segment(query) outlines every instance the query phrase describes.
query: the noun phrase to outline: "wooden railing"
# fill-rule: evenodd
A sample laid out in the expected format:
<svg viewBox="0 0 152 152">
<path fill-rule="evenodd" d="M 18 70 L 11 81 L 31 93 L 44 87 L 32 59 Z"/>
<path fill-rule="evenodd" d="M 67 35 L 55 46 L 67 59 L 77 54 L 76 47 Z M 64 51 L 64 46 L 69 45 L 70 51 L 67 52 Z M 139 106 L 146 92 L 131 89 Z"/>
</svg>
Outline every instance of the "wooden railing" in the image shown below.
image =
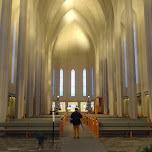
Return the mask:
<svg viewBox="0 0 152 152">
<path fill-rule="evenodd" d="M 67 113 L 65 113 L 60 119 L 60 137 L 62 137 L 63 131 L 65 127 L 67 120 Z"/>
<path fill-rule="evenodd" d="M 87 125 L 88 125 L 88 126 L 94 134 L 98 137 L 99 137 L 99 119 L 97 119 L 97 118 L 90 115 L 89 115 L 82 113 L 82 122 Z"/>
</svg>

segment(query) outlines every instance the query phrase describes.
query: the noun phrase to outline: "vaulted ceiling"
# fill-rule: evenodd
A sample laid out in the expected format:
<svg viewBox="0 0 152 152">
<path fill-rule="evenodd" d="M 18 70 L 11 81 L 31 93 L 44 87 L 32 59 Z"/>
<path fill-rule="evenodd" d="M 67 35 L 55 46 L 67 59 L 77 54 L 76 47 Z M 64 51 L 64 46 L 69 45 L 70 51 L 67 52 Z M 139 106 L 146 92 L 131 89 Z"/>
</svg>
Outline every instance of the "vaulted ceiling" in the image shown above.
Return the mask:
<svg viewBox="0 0 152 152">
<path fill-rule="evenodd" d="M 95 49 L 97 47 L 98 41 L 102 35 L 102 34 L 105 30 L 106 25 L 108 22 L 107 18 L 111 18 L 113 12 L 111 0 L 59 0 L 40 0 L 36 2 L 38 3 L 37 9 L 39 16 L 44 27 L 46 36 L 48 41 L 54 43 L 52 42 L 56 42 L 61 33 L 63 34 L 63 30 L 69 25 L 73 25 L 73 23 L 76 23 L 77 27 L 79 26 L 79 28 L 82 33 L 90 42 L 90 39 Z M 65 33 L 65 37 L 66 37 L 66 33 L 64 32 Z M 70 33 L 69 29 L 68 32 Z"/>
<path fill-rule="evenodd" d="M 34 3 L 32 7 L 34 8 L 39 19 L 41 24 L 41 28 L 43 28 L 44 35 L 47 40 L 48 45 L 56 44 L 57 40 L 59 41 L 60 34 L 62 33 L 63 36 L 63 31 L 67 26 L 72 25 L 73 25 L 74 22 L 76 25 L 90 44 L 93 45 L 94 50 L 96 50 L 102 36 L 106 30 L 106 29 L 110 24 L 111 26 L 114 19 L 113 6 L 113 2 L 110 0 L 34 0 L 33 3 Z M 14 12 L 19 9 L 20 0 L 16 0 L 14 1 L 13 2 L 13 7 L 12 11 Z M 64 31 L 65 35 L 65 39 L 66 38 L 66 34 Z M 77 34 L 77 38 L 78 40 L 78 36 Z M 69 29 L 68 32 L 70 33 Z M 28 1 L 31 2 L 33 1 Z"/>
</svg>

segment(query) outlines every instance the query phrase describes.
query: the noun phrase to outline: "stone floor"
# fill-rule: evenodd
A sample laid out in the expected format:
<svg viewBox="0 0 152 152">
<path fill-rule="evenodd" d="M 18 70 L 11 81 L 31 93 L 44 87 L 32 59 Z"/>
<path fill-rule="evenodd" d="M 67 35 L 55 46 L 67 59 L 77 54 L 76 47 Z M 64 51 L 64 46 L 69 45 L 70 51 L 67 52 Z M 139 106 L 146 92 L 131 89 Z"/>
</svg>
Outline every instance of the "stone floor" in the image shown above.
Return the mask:
<svg viewBox="0 0 152 152">
<path fill-rule="evenodd" d="M 94 135 L 89 129 L 87 126 L 84 126 L 84 131 L 80 125 L 80 138 L 78 139 L 73 139 L 73 125 L 69 123 L 69 121 L 68 120 L 66 127 L 64 131 L 63 136 L 61 140 L 62 141 L 62 145 L 61 152 L 104 152 L 104 151 L 100 143 L 99 142 L 98 138 L 94 136 Z"/>
<path fill-rule="evenodd" d="M 1 137 L 0 140 L 0 152 L 35 152 L 39 151 L 38 140 L 34 138 L 30 138 L 26 139 L 23 137 Z M 52 147 L 52 141 L 48 140 L 46 140 L 44 144 L 44 148 L 40 150 L 40 151 L 47 152 L 60 152 L 61 150 L 61 142 L 59 140 L 55 140 L 55 142 L 53 148 Z"/>
<path fill-rule="evenodd" d="M 90 131 L 88 127 L 84 125 L 84 131 L 80 125 L 80 139 L 73 139 L 73 128 L 72 124 L 70 124 L 68 119 L 68 121 L 64 131 L 63 136 L 61 139 L 55 140 L 55 143 L 53 149 L 52 147 L 52 143 L 50 139 L 45 141 L 44 148 L 40 151 L 49 152 L 136 152 L 136 151 L 139 146 L 143 147 L 147 146 L 152 145 L 152 137 L 135 137 L 131 138 L 127 137 L 103 137 L 99 138 L 95 137 L 93 133 Z M 39 151 L 38 141 L 33 137 L 26 139 L 22 136 L 23 137 L 7 136 L 3 136 L 5 137 L 0 137 L 0 152 L 34 152 Z"/>
<path fill-rule="evenodd" d="M 92 134 L 92 140 L 88 140 L 89 135 L 91 135 L 91 133 L 88 134 L 88 137 L 82 137 L 83 134 L 81 129 L 80 139 L 73 139 L 71 135 L 70 141 L 69 143 L 69 138 L 65 137 L 62 138 L 62 142 L 64 142 L 70 147 L 68 148 L 73 150 L 70 152 L 81 152 L 80 148 L 81 150 L 82 148 L 82 152 L 92 152 L 92 150 L 94 147 L 92 141 L 95 140 L 96 140 L 98 144 L 100 141 L 100 146 L 98 147 L 101 147 L 99 151 L 102 152 L 136 152 L 136 151 L 139 146 L 143 147 L 147 146 L 152 145 L 152 137 L 137 137 L 139 138 L 133 137 L 132 139 L 128 138 L 119 137 L 111 138 L 99 138 L 99 141 L 95 136 L 94 138 Z M 38 151 L 38 147 L 39 148 L 37 140 L 33 138 L 26 139 L 23 137 L 2 137 L 4 138 L 0 138 L 0 152 L 34 152 Z M 54 148 L 52 148 L 51 143 L 49 140 L 47 140 L 44 145 L 44 149 L 40 151 L 49 152 L 67 152 L 69 151 L 64 151 L 63 146 L 61 151 L 61 147 L 62 145 L 61 141 L 57 140 L 55 142 Z M 72 144 L 70 143 L 74 143 L 74 146 L 70 146 L 67 144 Z M 85 144 L 81 147 L 81 143 Z M 93 152 L 98 152 L 94 150 Z M 66 134 L 66 129 L 65 132 Z"/>
<path fill-rule="evenodd" d="M 105 151 L 106 152 L 136 152 L 139 147 L 139 146 L 143 148 L 144 147 L 151 145 L 152 145 L 152 137 L 135 137 L 131 138 L 127 137 L 128 138 L 122 137 L 116 137 L 110 138 L 111 137 L 107 138 L 99 138 L 100 142 L 100 143 L 103 147 Z"/>
</svg>

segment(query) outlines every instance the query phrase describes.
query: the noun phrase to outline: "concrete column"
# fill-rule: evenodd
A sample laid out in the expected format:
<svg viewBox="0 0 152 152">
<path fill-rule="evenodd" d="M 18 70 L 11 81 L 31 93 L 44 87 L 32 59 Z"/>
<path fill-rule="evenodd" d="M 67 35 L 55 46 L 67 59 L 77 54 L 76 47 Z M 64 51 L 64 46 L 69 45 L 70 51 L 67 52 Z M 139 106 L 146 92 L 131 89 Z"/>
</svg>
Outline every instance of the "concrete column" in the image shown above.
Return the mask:
<svg viewBox="0 0 152 152">
<path fill-rule="evenodd" d="M 43 43 L 42 46 L 43 44 L 42 48 L 41 52 L 42 50 L 41 57 L 41 79 L 40 77 L 41 81 L 41 92 L 40 90 L 41 95 L 40 108 L 40 113 L 43 114 L 45 113 L 45 105 L 44 107 L 45 100 L 45 96 L 44 91 L 45 93 L 44 83 L 45 79 L 44 81 L 45 77 L 44 75 L 45 71 L 45 51 Z"/>
<path fill-rule="evenodd" d="M 126 43 L 127 59 L 127 65 L 128 81 L 128 88 L 129 104 L 129 114 L 131 119 L 137 119 L 137 105 L 136 88 L 136 83 L 135 66 L 135 59 L 134 48 L 133 31 L 133 13 L 132 4 L 132 0 L 127 0 L 125 4 L 126 6 Z"/>
<path fill-rule="evenodd" d="M 122 100 L 123 102 L 122 95 L 122 59 L 121 61 L 122 57 L 121 42 L 121 26 L 119 18 L 118 19 L 119 14 L 117 12 L 117 15 L 115 17 L 115 52 L 116 68 L 116 90 L 117 106 L 117 113 L 119 117 L 122 117 Z"/>
<path fill-rule="evenodd" d="M 48 86 L 48 60 L 47 57 L 48 57 L 48 50 L 46 54 L 46 58 L 45 58 L 45 73 L 44 74 L 45 74 L 45 81 L 44 81 L 44 87 L 46 88 L 44 89 L 44 94 L 45 94 L 44 98 L 46 99 L 44 101 L 46 102 L 44 104 L 45 109 L 44 110 L 46 110 L 44 111 L 45 114 L 48 114 L 48 105 L 49 105 L 49 100 L 48 100 L 48 89 L 49 89 L 49 86 Z M 46 49 L 47 50 L 47 49 Z"/>
<path fill-rule="evenodd" d="M 103 69 L 104 67 L 103 71 L 104 69 L 103 78 L 104 79 L 103 86 L 103 90 L 104 88 L 103 93 L 103 100 L 104 110 L 104 114 L 108 114 L 108 88 L 107 75 L 108 77 L 107 72 L 107 59 L 104 59 L 103 64 Z"/>
<path fill-rule="evenodd" d="M 145 110 L 145 94 L 148 90 L 148 72 L 146 66 L 147 68 L 147 54 L 145 50 L 146 50 L 146 43 L 142 43 L 145 42 L 146 42 L 145 28 L 145 24 L 144 9 L 144 0 L 141 5 L 142 7 L 137 8 L 139 9 L 138 18 L 138 26 L 137 24 L 138 30 L 137 28 L 138 32 L 137 34 L 138 38 L 138 43 L 140 56 L 139 56 L 140 58 L 138 59 L 138 63 L 140 71 L 140 81 L 141 89 L 142 107 L 142 113 L 145 117 L 146 115 L 147 110 Z"/>
<path fill-rule="evenodd" d="M 51 87 L 52 81 L 51 77 L 52 75 L 52 69 L 51 71 L 52 64 L 51 60 L 52 52 L 51 53 L 52 47 L 51 48 L 49 44 L 48 55 L 48 103 L 49 101 L 48 106 L 48 110 L 49 112 L 52 108 L 52 106 L 51 102 L 52 104 L 51 99 L 52 95 L 53 95 Z"/>
<path fill-rule="evenodd" d="M 36 30 L 35 32 L 36 26 L 35 28 L 36 24 L 36 16 L 34 15 L 33 4 L 34 3 L 29 3 L 33 1 L 27 1 L 29 2 L 28 9 L 28 19 L 29 23 L 28 25 L 27 32 L 29 32 L 28 37 L 28 45 L 27 43 L 28 47 L 28 78 L 27 95 L 27 116 L 31 117 L 33 114 L 33 104 L 35 88 L 35 66 L 36 50 L 36 45 L 35 41 L 36 37 Z"/>
<path fill-rule="evenodd" d="M 18 47 L 18 51 L 17 68 L 17 78 L 16 82 L 17 86 L 16 91 L 16 112 L 16 118 L 22 119 L 21 118 L 23 117 L 24 113 L 24 100 L 25 94 L 24 96 L 25 82 L 25 70 L 26 64 L 25 66 L 27 53 L 26 46 L 26 30 L 27 12 L 27 0 L 21 0 L 20 3 L 20 9 L 19 26 L 19 30 Z"/>
<path fill-rule="evenodd" d="M 3 0 L 2 3 L 1 21 L 0 34 L 0 69 L 0 104 L 0 122 L 4 122 L 6 119 L 7 110 L 8 98 L 8 81 L 9 63 L 9 51 L 11 51 L 10 48 L 10 42 L 11 24 L 11 18 L 12 4 L 12 0 Z"/>
<path fill-rule="evenodd" d="M 114 106 L 114 80 L 113 65 L 113 40 L 112 40 L 113 38 L 112 29 L 109 28 L 109 32 L 107 33 L 108 35 L 107 50 L 107 55 L 108 71 L 108 89 L 109 105 L 109 109 L 110 115 L 115 115 Z"/>
<path fill-rule="evenodd" d="M 40 41 L 40 37 L 38 37 L 40 35 L 37 35 L 37 43 L 36 46 L 37 44 L 36 53 L 36 58 L 35 73 L 35 95 L 36 101 L 35 106 L 36 106 L 35 110 L 36 108 L 35 115 L 38 116 L 39 116 L 40 112 L 40 104 L 41 92 L 40 94 L 41 89 L 39 88 L 41 88 L 40 84 L 41 84 L 40 76 L 41 72 L 40 73 L 41 67 L 40 69 L 41 65 L 41 54 L 40 49 L 41 51 Z"/>
<path fill-rule="evenodd" d="M 99 57 L 99 50 L 97 50 L 96 57 L 96 61 L 95 59 L 96 65 L 95 63 L 96 67 L 96 70 L 95 68 L 96 74 L 96 96 L 99 96 L 100 94 L 100 86 L 99 82 L 100 82 L 99 78 L 100 72 L 99 74 L 100 69 L 98 68 L 100 68 Z"/>
<path fill-rule="evenodd" d="M 102 77 L 103 81 L 102 79 L 103 83 L 102 81 L 103 94 L 102 92 L 103 96 L 103 102 L 104 110 L 104 114 L 107 114 L 108 112 L 108 89 L 107 76 L 108 78 L 107 71 L 107 38 L 106 33 L 105 31 L 103 38 L 103 50 L 105 50 L 101 53 L 103 53 L 103 57 L 102 61 L 103 59 L 102 63 L 103 61 L 102 67 L 103 65 L 102 69 L 103 67 L 103 76 L 102 74 L 103 78 Z"/>
<path fill-rule="evenodd" d="M 152 28 L 151 30 L 152 26 L 152 1 L 150 0 L 145 0 L 144 3 L 145 19 L 145 30 L 146 34 L 145 32 L 146 38 L 146 45 L 147 61 L 148 77 L 149 97 L 149 106 L 150 118 L 152 121 L 152 68 L 151 70 L 152 64 L 152 42 L 151 44 L 152 36 Z"/>
<path fill-rule="evenodd" d="M 42 51 L 43 49 L 42 53 L 41 68 L 41 114 L 47 114 L 48 112 L 47 108 L 48 104 L 48 99 L 47 101 L 48 97 L 47 93 L 48 91 L 48 76 L 47 78 L 48 74 L 48 57 L 47 59 L 48 55 L 47 48 L 45 48 L 45 44 L 44 41 L 43 41 L 43 45 L 42 49 L 43 47 Z M 45 39 L 41 39 L 43 40 Z"/>
</svg>

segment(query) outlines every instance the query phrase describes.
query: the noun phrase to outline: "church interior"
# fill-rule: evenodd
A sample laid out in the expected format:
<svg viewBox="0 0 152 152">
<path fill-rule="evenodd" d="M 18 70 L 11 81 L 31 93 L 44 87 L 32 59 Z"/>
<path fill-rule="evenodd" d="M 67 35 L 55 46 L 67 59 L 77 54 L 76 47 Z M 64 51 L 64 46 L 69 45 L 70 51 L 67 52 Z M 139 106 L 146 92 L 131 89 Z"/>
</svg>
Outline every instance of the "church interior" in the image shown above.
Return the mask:
<svg viewBox="0 0 152 152">
<path fill-rule="evenodd" d="M 18 135 L 22 134 L 26 136 L 24 143 L 31 139 L 36 132 L 41 131 L 42 133 L 51 132 L 54 127 L 49 125 L 55 122 L 55 137 L 59 136 L 60 140 L 56 139 L 55 144 L 61 144 L 56 151 L 61 151 L 65 152 L 72 151 L 63 144 L 65 136 L 69 137 L 68 143 L 73 146 L 73 141 L 71 141 L 68 132 L 72 132 L 69 121 L 70 115 L 77 107 L 82 115 L 82 122 L 86 129 L 83 133 L 83 129 L 79 131 L 85 136 L 89 130 L 93 132 L 95 136 L 99 137 L 98 146 L 94 146 L 98 144 L 89 136 L 87 140 L 88 143 L 92 141 L 89 148 L 99 148 L 102 152 L 104 148 L 108 151 L 110 146 L 106 145 L 107 137 L 102 137 L 107 135 L 114 136 L 109 140 L 108 144 L 115 143 L 115 137 L 123 134 L 128 137 L 127 141 L 134 140 L 134 136 L 143 135 L 142 142 L 151 144 L 152 118 L 152 45 L 152 0 L 0 0 L 0 144 L 3 143 L 3 151 L 7 146 L 5 144 L 7 138 L 13 138 L 12 134 Z M 126 148 L 130 146 L 128 143 L 123 151 L 134 151 Z M 118 139 L 127 143 L 126 138 Z M 86 141 L 80 138 L 85 146 Z M 17 142 L 21 142 L 18 136 Z M 136 140 L 142 140 L 138 136 Z M 80 147 L 79 152 L 83 151 Z M 112 151 L 120 151 L 116 149 Z M 131 147 L 135 150 L 136 147 Z M 101 147 L 99 146 L 101 141 Z"/>
</svg>

